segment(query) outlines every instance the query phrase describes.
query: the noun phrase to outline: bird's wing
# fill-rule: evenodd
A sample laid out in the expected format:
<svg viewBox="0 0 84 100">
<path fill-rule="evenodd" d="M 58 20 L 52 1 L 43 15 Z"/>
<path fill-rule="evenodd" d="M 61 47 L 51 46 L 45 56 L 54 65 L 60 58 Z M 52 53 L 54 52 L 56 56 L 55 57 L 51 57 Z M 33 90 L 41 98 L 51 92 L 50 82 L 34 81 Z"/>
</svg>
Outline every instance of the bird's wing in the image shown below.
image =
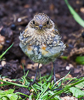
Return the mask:
<svg viewBox="0 0 84 100">
<path fill-rule="evenodd" d="M 55 25 L 54 29 L 54 33 L 56 34 L 60 34 L 59 33 L 57 26 Z"/>
</svg>

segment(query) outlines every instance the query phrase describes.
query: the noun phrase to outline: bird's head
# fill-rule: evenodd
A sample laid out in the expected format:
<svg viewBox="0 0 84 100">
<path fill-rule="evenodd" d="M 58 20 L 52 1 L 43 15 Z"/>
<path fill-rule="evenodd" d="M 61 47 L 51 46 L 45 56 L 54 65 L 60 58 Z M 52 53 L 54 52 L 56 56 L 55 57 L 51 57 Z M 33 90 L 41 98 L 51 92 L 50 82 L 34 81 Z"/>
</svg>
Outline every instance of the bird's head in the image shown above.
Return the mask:
<svg viewBox="0 0 84 100">
<path fill-rule="evenodd" d="M 43 13 L 38 13 L 40 14 L 36 14 L 33 19 L 29 22 L 29 26 L 34 29 L 37 30 L 42 31 L 47 29 L 51 29 L 54 25 L 54 23 L 47 15 Z"/>
</svg>

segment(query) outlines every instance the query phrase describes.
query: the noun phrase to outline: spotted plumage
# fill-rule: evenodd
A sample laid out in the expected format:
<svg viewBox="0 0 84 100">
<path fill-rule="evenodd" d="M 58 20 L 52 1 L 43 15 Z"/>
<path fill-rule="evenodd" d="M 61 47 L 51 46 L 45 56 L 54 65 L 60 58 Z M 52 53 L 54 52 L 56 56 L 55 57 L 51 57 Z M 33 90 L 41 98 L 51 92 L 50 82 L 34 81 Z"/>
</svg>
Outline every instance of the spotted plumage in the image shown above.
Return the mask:
<svg viewBox="0 0 84 100">
<path fill-rule="evenodd" d="M 29 58 L 35 62 L 45 64 L 55 61 L 56 58 L 60 56 L 65 49 L 65 45 L 64 44 L 61 40 L 61 38 L 58 31 L 55 27 L 55 25 L 53 21 L 45 14 L 41 13 L 38 14 L 37 13 L 31 21 L 30 21 L 25 29 L 20 35 L 19 37 L 20 41 L 20 46 L 23 51 Z"/>
</svg>

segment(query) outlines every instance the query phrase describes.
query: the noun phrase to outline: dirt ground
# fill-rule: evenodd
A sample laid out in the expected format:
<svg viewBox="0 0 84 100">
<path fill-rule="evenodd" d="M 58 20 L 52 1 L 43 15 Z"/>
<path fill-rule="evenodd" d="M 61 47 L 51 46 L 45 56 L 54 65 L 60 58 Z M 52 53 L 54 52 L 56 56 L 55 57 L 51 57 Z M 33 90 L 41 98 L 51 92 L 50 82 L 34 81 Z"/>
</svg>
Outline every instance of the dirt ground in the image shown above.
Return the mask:
<svg viewBox="0 0 84 100">
<path fill-rule="evenodd" d="M 0 55 L 13 43 L 14 43 L 13 47 L 5 54 L 4 59 L 5 60 L 0 61 L 0 75 L 5 76 L 6 76 L 11 79 L 16 79 L 21 78 L 22 75 L 23 77 L 23 70 L 22 63 L 24 64 L 25 70 L 25 71 L 29 70 L 29 72 L 28 77 L 33 78 L 35 74 L 36 66 L 37 68 L 37 63 L 32 62 L 22 51 L 19 46 L 19 38 L 20 32 L 22 32 L 25 28 L 28 23 L 33 17 L 36 13 L 45 13 L 56 23 L 61 36 L 62 36 L 62 39 L 66 45 L 66 49 L 63 55 L 66 56 L 68 56 L 68 60 L 65 60 L 61 58 L 59 58 L 55 61 L 56 65 L 56 75 L 57 79 L 59 79 L 64 76 L 70 71 L 69 77 L 79 77 L 84 76 L 84 66 L 76 63 L 75 60 L 75 58 L 79 55 L 84 55 L 84 37 L 83 30 L 84 30 L 74 19 L 68 9 L 64 1 L 64 0 L 22 0 L 0 0 Z M 69 2 L 71 5 L 79 15 L 80 15 L 83 20 L 84 18 L 84 4 L 83 0 L 69 0 Z M 42 76 L 51 73 L 52 65 L 53 64 L 50 64 L 46 65 L 40 65 L 40 69 L 41 73 Z M 20 92 L 23 90 L 21 89 L 17 90 Z"/>
</svg>

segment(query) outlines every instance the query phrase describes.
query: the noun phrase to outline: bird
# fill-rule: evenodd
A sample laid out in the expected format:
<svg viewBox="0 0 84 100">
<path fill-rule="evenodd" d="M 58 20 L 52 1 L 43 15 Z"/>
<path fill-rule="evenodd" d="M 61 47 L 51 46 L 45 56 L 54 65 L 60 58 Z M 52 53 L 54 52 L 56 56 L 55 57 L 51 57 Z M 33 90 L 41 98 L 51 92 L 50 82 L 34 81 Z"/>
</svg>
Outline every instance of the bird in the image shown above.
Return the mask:
<svg viewBox="0 0 84 100">
<path fill-rule="evenodd" d="M 56 25 L 55 24 L 50 18 L 49 16 L 43 13 L 37 13 L 39 14 L 35 14 L 31 21 L 28 24 L 22 33 L 20 33 L 19 40 L 20 40 L 20 44 L 19 45 L 23 52 L 34 62 L 38 63 L 38 66 L 36 71 L 36 73 L 39 68 L 39 64 L 49 64 L 51 61 L 53 64 L 53 68 L 54 78 L 54 82 L 56 82 L 55 69 L 55 61 L 58 57 L 62 55 L 64 50 L 65 50 L 66 46 L 65 45 L 61 39 L 61 35 L 60 35 Z M 35 75 L 34 82 L 36 79 L 37 72 Z"/>
</svg>

